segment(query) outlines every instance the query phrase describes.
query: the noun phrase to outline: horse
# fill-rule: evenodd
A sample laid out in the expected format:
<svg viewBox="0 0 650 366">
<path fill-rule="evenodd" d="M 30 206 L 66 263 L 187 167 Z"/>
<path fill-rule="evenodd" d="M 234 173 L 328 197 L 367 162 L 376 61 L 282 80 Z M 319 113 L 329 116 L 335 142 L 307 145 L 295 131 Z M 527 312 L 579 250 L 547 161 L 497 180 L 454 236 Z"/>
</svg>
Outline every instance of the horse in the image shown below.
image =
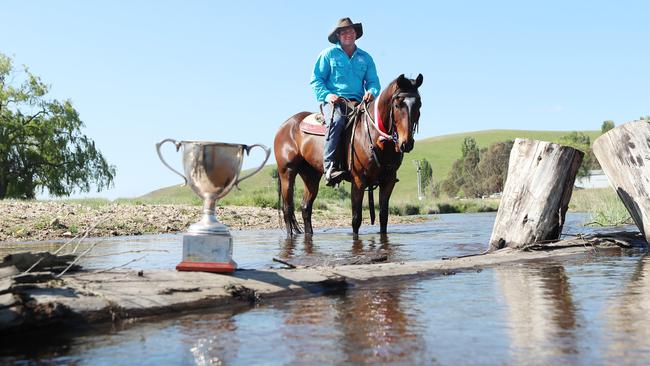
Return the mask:
<svg viewBox="0 0 650 366">
<path fill-rule="evenodd" d="M 342 141 L 350 141 L 347 145 L 347 164 L 351 186 L 352 216 L 353 233 L 357 236 L 362 219 L 362 206 L 364 190 L 368 189 L 371 220 L 374 225 L 374 206 L 372 190 L 379 186 L 379 202 L 380 234 L 386 234 L 387 229 L 389 200 L 397 179 L 397 171 L 401 164 L 404 153 L 410 152 L 414 146 L 414 135 L 418 126 L 420 116 L 421 98 L 418 90 L 424 79 L 420 73 L 416 79 L 408 79 L 402 74 L 390 83 L 373 103 L 360 103 L 361 113 L 346 130 L 342 137 Z M 324 136 L 305 133 L 300 129 L 300 122 L 312 113 L 303 111 L 292 116 L 281 125 L 274 139 L 274 152 L 277 164 L 278 196 L 288 236 L 301 233 L 294 211 L 294 188 L 296 176 L 300 174 L 305 186 L 301 208 L 304 232 L 308 234 L 314 233 L 311 221 L 313 203 L 318 193 L 320 180 L 324 172 L 323 162 Z"/>
</svg>

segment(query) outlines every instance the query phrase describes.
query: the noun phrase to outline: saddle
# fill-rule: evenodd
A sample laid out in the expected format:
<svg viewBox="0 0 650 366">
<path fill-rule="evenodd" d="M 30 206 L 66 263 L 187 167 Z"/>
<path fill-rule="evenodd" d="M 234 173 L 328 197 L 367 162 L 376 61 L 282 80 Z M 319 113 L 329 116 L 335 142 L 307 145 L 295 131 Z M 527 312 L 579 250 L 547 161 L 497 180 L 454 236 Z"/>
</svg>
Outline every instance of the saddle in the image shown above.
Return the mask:
<svg viewBox="0 0 650 366">
<path fill-rule="evenodd" d="M 319 112 L 310 114 L 303 119 L 300 123 L 300 130 L 305 133 L 310 134 L 321 136 L 325 135 L 327 129 L 327 125 L 325 122 L 323 114 Z"/>
<path fill-rule="evenodd" d="M 327 122 L 324 117 L 322 111 L 307 115 L 299 124 L 300 130 L 305 133 L 314 135 L 323 136 L 326 134 L 327 128 Z M 360 110 L 356 108 L 359 102 L 351 101 L 347 101 L 348 107 L 348 121 L 346 125 L 346 130 L 360 114 Z"/>
</svg>

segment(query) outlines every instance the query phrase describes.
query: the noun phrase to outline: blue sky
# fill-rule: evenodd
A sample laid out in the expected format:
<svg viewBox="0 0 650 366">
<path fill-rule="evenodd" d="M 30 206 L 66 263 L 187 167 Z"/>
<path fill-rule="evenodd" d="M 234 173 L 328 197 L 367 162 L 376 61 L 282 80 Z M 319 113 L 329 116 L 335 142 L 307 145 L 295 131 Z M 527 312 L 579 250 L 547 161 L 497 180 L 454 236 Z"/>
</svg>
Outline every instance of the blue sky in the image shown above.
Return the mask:
<svg viewBox="0 0 650 366">
<path fill-rule="evenodd" d="M 418 138 L 485 129 L 598 130 L 603 120 L 612 119 L 618 124 L 650 114 L 650 51 L 649 2 L 639 1 L 385 1 L 336 3 L 292 1 L 247 1 L 222 3 L 214 1 L 3 1 L 0 11 L 0 52 L 12 57 L 16 65 L 26 65 L 52 87 L 50 97 L 71 100 L 86 124 L 85 134 L 93 138 L 109 162 L 118 168 L 114 189 L 86 195 L 93 197 L 133 197 L 180 182 L 178 177 L 159 163 L 153 144 L 165 138 L 271 145 L 278 126 L 296 112 L 318 107 L 308 82 L 317 54 L 329 44 L 326 37 L 338 18 L 348 16 L 364 25 L 364 35 L 356 44 L 372 54 L 383 86 L 402 73 L 408 76 L 424 75 L 422 113 Z M 180 158 L 168 144 L 165 156 L 180 169 Z M 245 160 L 244 167 L 252 167 L 262 158 L 260 153 Z"/>
</svg>

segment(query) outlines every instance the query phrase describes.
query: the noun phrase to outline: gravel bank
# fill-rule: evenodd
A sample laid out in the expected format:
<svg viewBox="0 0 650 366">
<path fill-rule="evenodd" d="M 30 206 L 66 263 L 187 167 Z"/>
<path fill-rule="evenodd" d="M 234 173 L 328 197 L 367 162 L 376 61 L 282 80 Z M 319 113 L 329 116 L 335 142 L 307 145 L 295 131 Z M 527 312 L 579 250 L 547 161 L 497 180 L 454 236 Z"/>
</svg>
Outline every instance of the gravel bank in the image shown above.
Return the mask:
<svg viewBox="0 0 650 366">
<path fill-rule="evenodd" d="M 98 237 L 184 232 L 190 224 L 199 220 L 201 216 L 201 207 L 188 205 L 111 204 L 91 205 L 49 201 L 0 201 L 0 242 L 36 241 L 68 238 L 83 234 L 90 229 L 89 237 Z M 270 208 L 235 206 L 217 207 L 217 215 L 220 221 L 227 225 L 233 230 L 260 229 L 271 229 L 280 228 L 280 221 L 277 210 Z M 351 227 L 351 214 L 347 209 L 337 208 L 328 211 L 315 210 L 313 220 L 315 228 L 332 227 Z M 388 224 L 421 222 L 428 219 L 414 216 L 391 216 Z M 368 213 L 364 211 L 364 224 L 369 224 Z"/>
</svg>

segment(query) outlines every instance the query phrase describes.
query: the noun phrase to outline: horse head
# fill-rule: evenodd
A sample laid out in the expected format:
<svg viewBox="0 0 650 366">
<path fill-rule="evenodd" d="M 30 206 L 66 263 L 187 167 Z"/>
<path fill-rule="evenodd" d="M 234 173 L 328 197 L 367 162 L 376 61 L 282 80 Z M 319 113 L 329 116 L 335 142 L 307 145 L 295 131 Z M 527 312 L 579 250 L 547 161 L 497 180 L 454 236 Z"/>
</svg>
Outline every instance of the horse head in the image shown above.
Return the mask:
<svg viewBox="0 0 650 366">
<path fill-rule="evenodd" d="M 421 99 L 418 90 L 423 81 L 423 77 L 420 73 L 416 79 L 408 79 L 402 74 L 385 90 L 390 94 L 389 107 L 389 124 L 396 141 L 395 146 L 396 152 L 410 152 L 414 146 L 414 135 L 417 129 L 420 116 Z"/>
</svg>

